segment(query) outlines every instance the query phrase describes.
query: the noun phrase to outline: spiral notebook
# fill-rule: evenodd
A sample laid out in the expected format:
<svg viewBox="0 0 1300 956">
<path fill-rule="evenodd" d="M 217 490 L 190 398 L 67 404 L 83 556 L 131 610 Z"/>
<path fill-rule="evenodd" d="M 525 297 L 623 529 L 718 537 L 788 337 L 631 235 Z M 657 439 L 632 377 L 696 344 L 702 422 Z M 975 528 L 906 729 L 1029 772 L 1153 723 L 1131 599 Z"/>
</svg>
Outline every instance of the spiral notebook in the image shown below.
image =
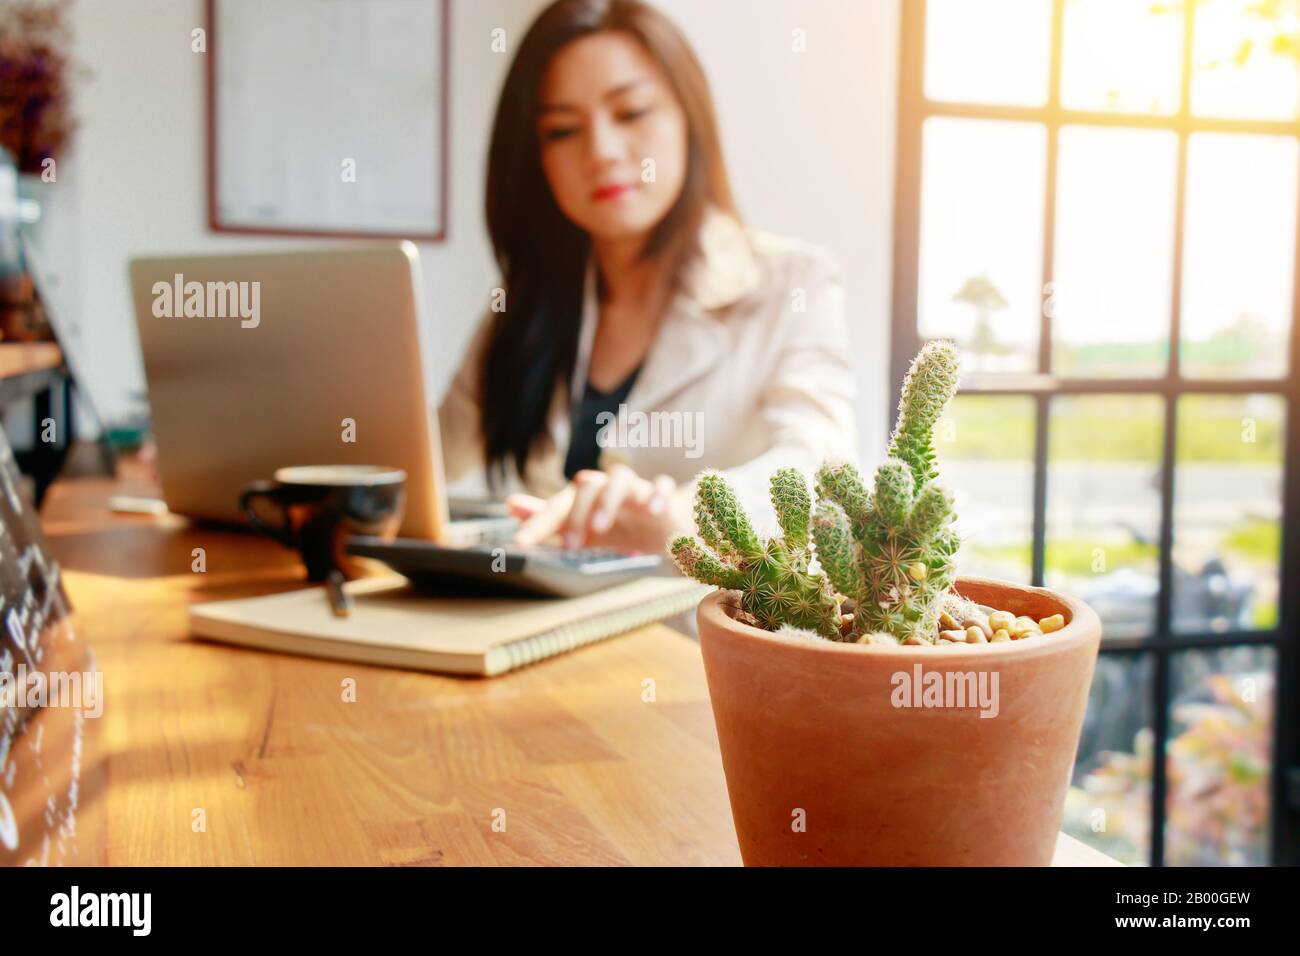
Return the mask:
<svg viewBox="0 0 1300 956">
<path fill-rule="evenodd" d="M 500 674 L 692 609 L 711 588 L 677 577 L 646 577 L 578 597 L 562 599 L 426 596 L 410 588 L 404 577 L 365 578 L 344 585 L 356 602 L 350 617 L 335 617 L 321 587 L 259 597 L 192 605 L 189 615 L 191 636 L 267 650 L 410 669 L 487 676 Z"/>
</svg>

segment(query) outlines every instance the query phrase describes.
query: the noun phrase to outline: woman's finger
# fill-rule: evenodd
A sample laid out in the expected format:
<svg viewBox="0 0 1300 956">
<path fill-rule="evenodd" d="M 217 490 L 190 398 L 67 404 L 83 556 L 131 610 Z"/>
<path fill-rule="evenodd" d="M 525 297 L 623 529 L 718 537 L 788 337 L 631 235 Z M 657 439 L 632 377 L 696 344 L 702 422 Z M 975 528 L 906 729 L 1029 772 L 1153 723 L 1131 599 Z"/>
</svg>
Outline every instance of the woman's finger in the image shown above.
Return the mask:
<svg viewBox="0 0 1300 956">
<path fill-rule="evenodd" d="M 615 519 L 628 497 L 634 493 L 637 485 L 643 483 L 635 471 L 625 465 L 618 465 L 610 470 L 608 480 L 594 504 L 590 521 L 590 531 L 592 535 L 604 534 L 613 526 Z"/>
<path fill-rule="evenodd" d="M 653 481 L 653 493 L 648 501 L 647 508 L 651 514 L 659 515 L 664 513 L 677 489 L 677 484 L 672 478 L 661 473 Z"/>
<path fill-rule="evenodd" d="M 562 536 L 564 547 L 571 550 L 585 543 L 590 515 L 592 508 L 608 481 L 608 476 L 603 472 L 591 470 L 584 470 L 577 473 L 569 486 L 575 489 L 573 503 L 559 530 Z"/>
<path fill-rule="evenodd" d="M 655 492 L 654 482 L 638 478 L 628 495 L 627 502 L 643 508 L 648 505 Z"/>
<path fill-rule="evenodd" d="M 505 504 L 510 515 L 521 520 L 527 520 L 544 509 L 546 505 L 546 500 L 537 496 L 522 494 L 511 494 L 506 497 Z"/>
<path fill-rule="evenodd" d="M 574 502 L 574 486 L 570 484 L 546 501 L 542 509 L 524 522 L 514 536 L 514 543 L 521 545 L 530 545 L 544 541 L 559 531 L 564 524 Z"/>
</svg>

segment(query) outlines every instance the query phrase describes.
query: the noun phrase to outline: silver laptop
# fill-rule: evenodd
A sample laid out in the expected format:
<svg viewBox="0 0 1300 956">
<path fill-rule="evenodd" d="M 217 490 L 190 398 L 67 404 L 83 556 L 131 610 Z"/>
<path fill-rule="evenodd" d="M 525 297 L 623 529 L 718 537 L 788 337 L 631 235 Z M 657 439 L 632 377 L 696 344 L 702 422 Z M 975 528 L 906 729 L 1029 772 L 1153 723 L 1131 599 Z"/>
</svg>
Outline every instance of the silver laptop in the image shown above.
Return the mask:
<svg viewBox="0 0 1300 956">
<path fill-rule="evenodd" d="M 447 536 L 449 519 L 433 395 L 428 394 L 424 374 L 424 307 L 418 251 L 410 241 L 294 252 L 177 256 L 132 259 L 129 270 L 148 387 L 163 496 L 170 511 L 201 519 L 242 522 L 237 504 L 241 487 L 286 465 L 364 463 L 404 468 L 409 479 L 401 536 L 442 542 Z"/>
</svg>

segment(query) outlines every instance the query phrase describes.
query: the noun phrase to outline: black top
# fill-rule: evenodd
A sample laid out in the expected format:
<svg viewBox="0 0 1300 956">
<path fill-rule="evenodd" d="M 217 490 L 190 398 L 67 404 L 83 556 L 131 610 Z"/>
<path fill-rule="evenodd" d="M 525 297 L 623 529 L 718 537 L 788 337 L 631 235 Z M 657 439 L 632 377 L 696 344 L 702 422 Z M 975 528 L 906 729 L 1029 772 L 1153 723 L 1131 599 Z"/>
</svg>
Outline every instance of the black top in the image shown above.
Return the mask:
<svg viewBox="0 0 1300 956">
<path fill-rule="evenodd" d="M 597 468 L 602 449 L 597 440 L 601 427 L 598 417 L 603 411 L 618 415 L 619 405 L 624 403 L 642 367 L 638 366 L 621 384 L 611 391 L 603 392 L 597 389 L 588 381 L 581 400 L 573 412 L 570 440 L 566 456 L 564 472 L 567 479 L 571 479 L 580 470 Z"/>
</svg>

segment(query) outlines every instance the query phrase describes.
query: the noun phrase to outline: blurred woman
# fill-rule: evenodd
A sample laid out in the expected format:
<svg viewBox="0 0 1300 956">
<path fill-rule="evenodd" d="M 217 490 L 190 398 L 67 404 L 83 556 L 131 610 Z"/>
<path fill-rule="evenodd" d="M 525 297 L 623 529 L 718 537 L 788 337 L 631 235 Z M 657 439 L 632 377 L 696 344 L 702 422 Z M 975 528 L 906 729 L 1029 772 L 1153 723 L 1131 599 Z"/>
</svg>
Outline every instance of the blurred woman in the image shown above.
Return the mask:
<svg viewBox="0 0 1300 956">
<path fill-rule="evenodd" d="M 761 507 L 770 471 L 788 464 L 810 471 L 826 456 L 852 457 L 855 450 L 854 394 L 838 269 L 824 253 L 802 242 L 778 238 L 741 225 L 729 186 L 710 94 L 701 65 L 678 28 L 660 12 L 635 0 L 560 0 L 543 10 L 521 42 L 500 96 L 488 158 L 486 219 L 503 283 L 439 409 L 445 468 L 451 481 L 483 465 L 493 488 L 509 492 L 509 508 L 522 519 L 518 543 L 558 540 L 566 546 L 600 545 L 627 550 L 662 550 L 672 536 L 690 531 L 694 477 L 706 467 L 724 471 L 748 506 Z"/>
</svg>

